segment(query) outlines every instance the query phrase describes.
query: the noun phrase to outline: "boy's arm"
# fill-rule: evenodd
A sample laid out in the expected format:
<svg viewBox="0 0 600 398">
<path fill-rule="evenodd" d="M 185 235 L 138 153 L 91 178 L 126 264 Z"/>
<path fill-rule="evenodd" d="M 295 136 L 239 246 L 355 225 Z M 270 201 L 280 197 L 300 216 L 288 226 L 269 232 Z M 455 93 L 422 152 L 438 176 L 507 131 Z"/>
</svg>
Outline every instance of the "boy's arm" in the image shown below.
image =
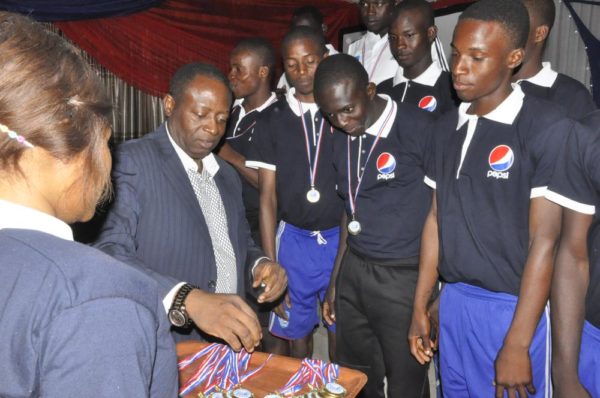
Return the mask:
<svg viewBox="0 0 600 398">
<path fill-rule="evenodd" d="M 548 300 L 550 288 L 555 250 L 560 231 L 561 211 L 560 206 L 542 197 L 531 198 L 529 216 L 529 251 L 521 281 L 519 296 L 514 317 L 495 362 L 495 371 L 496 397 L 503 397 L 505 389 L 512 398 L 518 392 L 521 397 L 526 397 L 526 390 L 533 394 L 535 390 L 533 382 L 529 348 L 537 326 Z"/>
<path fill-rule="evenodd" d="M 552 283 L 551 294 L 552 344 L 552 373 L 554 384 L 554 394 L 556 398 L 579 397 L 590 397 L 581 384 L 578 375 L 578 365 L 582 330 L 585 312 L 585 299 L 589 281 L 589 264 L 587 242 L 587 234 L 594 216 L 563 208 L 563 218 L 560 245 L 556 260 Z"/>
<path fill-rule="evenodd" d="M 330 326 L 336 321 L 335 308 L 336 286 L 337 279 L 343 258 L 347 248 L 347 238 L 348 234 L 347 227 L 347 215 L 344 210 L 340 223 L 340 229 L 339 244 L 333 269 L 331 275 L 329 284 L 322 307 L 323 318 Z"/>
<path fill-rule="evenodd" d="M 263 168 L 258 168 L 258 177 L 260 198 L 259 225 L 260 232 L 263 251 L 271 259 L 276 260 L 275 233 L 277 218 L 276 176 L 276 171 Z"/>
<path fill-rule="evenodd" d="M 234 149 L 226 140 L 218 149 L 218 155 L 232 165 L 240 174 L 243 178 L 251 184 L 254 188 L 258 188 L 258 171 L 252 168 L 246 167 L 246 157 L 241 154 Z"/>
<path fill-rule="evenodd" d="M 428 314 L 428 305 L 438 279 L 439 241 L 437 215 L 437 210 L 436 191 L 433 189 L 433 196 L 431 208 L 426 218 L 422 234 L 419 265 L 419 274 L 416 289 L 414 302 L 412 319 L 408 335 L 408 340 L 412 355 L 416 358 L 419 363 L 424 364 L 430 361 L 433 355 L 434 344 L 430 339 L 431 326 Z"/>
</svg>

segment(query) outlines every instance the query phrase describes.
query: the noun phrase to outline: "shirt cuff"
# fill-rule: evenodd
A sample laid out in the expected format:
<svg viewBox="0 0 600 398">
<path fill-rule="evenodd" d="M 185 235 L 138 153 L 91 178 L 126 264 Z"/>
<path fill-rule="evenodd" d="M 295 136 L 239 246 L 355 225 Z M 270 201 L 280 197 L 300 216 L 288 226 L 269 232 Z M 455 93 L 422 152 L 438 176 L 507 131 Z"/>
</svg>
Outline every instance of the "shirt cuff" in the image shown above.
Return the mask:
<svg viewBox="0 0 600 398">
<path fill-rule="evenodd" d="M 436 189 L 436 182 L 427 176 L 425 176 L 424 179 L 424 183 L 428 186 L 433 189 Z"/>
<path fill-rule="evenodd" d="M 550 190 L 546 190 L 545 198 L 561 206 L 574 211 L 584 214 L 591 215 L 595 215 L 595 206 L 582 203 L 576 201 L 557 193 Z"/>
<path fill-rule="evenodd" d="M 272 261 L 269 257 L 263 256 L 261 257 L 259 257 L 254 263 L 252 267 L 251 272 L 251 273 L 254 278 L 254 273 L 255 269 L 259 263 L 260 261 L 265 260 Z"/>
<path fill-rule="evenodd" d="M 547 186 L 541 186 L 539 187 L 535 187 L 531 189 L 530 195 L 530 199 L 532 199 L 545 196 L 547 190 Z"/>
<path fill-rule="evenodd" d="M 163 300 L 163 305 L 167 314 L 169 314 L 168 313 L 179 290 L 186 282 L 181 282 L 177 284 L 167 293 Z"/>
<path fill-rule="evenodd" d="M 276 171 L 276 166 L 268 163 L 257 161 L 248 160 L 244 163 L 247 168 L 258 169 L 262 168 L 267 170 Z"/>
</svg>

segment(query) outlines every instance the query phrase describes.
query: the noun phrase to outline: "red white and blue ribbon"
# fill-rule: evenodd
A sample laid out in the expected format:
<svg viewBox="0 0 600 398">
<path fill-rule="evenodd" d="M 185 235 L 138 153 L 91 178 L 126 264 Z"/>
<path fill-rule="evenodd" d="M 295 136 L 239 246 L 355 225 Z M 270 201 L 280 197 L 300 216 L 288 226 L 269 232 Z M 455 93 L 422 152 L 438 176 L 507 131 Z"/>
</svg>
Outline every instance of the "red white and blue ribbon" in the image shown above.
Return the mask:
<svg viewBox="0 0 600 398">
<path fill-rule="evenodd" d="M 300 101 L 298 101 L 300 116 L 302 123 L 305 140 L 309 169 L 310 186 L 314 189 L 316 179 L 318 163 L 320 155 L 321 142 L 323 134 L 324 122 L 325 118 L 322 118 L 319 130 L 317 142 L 314 157 L 314 162 L 312 159 L 310 147 L 307 127 L 305 122 L 303 109 Z"/>
<path fill-rule="evenodd" d="M 282 388 L 277 391 L 280 394 L 287 396 L 295 394 L 307 385 L 311 388 L 319 388 L 324 385 L 337 379 L 339 375 L 339 365 L 335 364 L 327 363 L 323 361 L 305 358 L 302 362 L 301 366 Z"/>
<path fill-rule="evenodd" d="M 253 376 L 260 372 L 271 358 L 271 354 L 258 368 L 248 371 L 251 354 L 244 350 L 237 353 L 232 350 L 227 346 L 215 343 L 206 347 L 197 353 L 179 362 L 179 370 L 184 369 L 200 358 L 204 358 L 198 369 L 186 383 L 181 387 L 179 395 L 183 396 L 201 386 L 204 394 L 206 395 L 216 391 L 227 391 L 239 386 Z"/>
<path fill-rule="evenodd" d="M 379 130 L 367 156 L 363 170 L 357 173 L 357 184 L 356 189 L 353 193 L 351 182 L 352 181 L 351 172 L 351 153 L 350 146 L 351 138 L 348 134 L 347 141 L 347 163 L 348 185 L 349 200 L 352 219 L 354 219 L 356 206 L 356 200 L 362 180 L 370 158 L 379 140 L 391 117 L 395 113 L 392 109 L 387 115 Z M 392 101 L 392 108 L 397 105 Z"/>
</svg>

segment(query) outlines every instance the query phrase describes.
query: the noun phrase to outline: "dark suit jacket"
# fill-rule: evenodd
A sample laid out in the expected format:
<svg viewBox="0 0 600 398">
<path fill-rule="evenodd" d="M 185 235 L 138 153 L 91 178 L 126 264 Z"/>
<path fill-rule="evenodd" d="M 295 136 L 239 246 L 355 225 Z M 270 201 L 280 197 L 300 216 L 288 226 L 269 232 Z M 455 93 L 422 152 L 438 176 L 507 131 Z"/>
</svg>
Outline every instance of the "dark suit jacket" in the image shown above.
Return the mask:
<svg viewBox="0 0 600 398">
<path fill-rule="evenodd" d="M 215 292 L 217 273 L 216 264 L 208 228 L 187 174 L 169 139 L 164 124 L 155 131 L 139 139 L 124 143 L 119 146 L 114 157 L 113 178 L 116 194 L 98 239 L 94 245 L 104 251 L 122 260 L 149 268 L 149 272 L 158 280 L 166 294 L 177 282 L 184 281 L 198 286 L 205 291 Z M 253 263 L 263 254 L 251 239 L 242 201 L 242 189 L 239 177 L 232 167 L 216 156 L 220 168 L 215 177 L 227 216 L 229 234 L 236 257 L 238 276 L 238 294 L 244 296 L 246 278 Z"/>
</svg>

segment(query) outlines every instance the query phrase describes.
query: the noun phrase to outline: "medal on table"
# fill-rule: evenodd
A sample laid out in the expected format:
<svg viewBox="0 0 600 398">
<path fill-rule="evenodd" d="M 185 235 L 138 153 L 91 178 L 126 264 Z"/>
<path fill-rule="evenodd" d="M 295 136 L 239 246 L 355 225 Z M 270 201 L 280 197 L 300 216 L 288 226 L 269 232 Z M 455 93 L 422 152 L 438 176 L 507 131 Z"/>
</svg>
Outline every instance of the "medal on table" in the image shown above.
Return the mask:
<svg viewBox="0 0 600 398">
<path fill-rule="evenodd" d="M 318 163 L 320 155 L 321 143 L 323 134 L 324 118 L 322 118 L 320 126 L 315 150 L 314 157 L 314 161 L 311 161 L 311 153 L 308 132 L 304 118 L 302 106 L 300 101 L 298 101 L 300 116 L 302 124 L 306 147 L 307 157 L 309 168 L 310 189 L 306 192 L 306 198 L 309 203 L 316 204 L 320 199 L 320 192 L 315 187 L 315 183 L 317 172 Z"/>
<path fill-rule="evenodd" d="M 361 223 L 356 218 L 356 205 L 358 194 L 362 180 L 370 158 L 375 148 L 378 143 L 382 133 L 390 119 L 390 116 L 395 112 L 390 112 L 385 120 L 382 124 L 370 149 L 364 164 L 364 168 L 360 171 L 360 149 L 359 152 L 359 156 L 357 159 L 357 183 L 356 188 L 353 192 L 352 185 L 351 160 L 351 138 L 348 134 L 347 141 L 347 161 L 348 193 L 351 215 L 351 220 L 347 225 L 348 232 L 352 235 L 358 235 L 362 230 Z"/>
</svg>

